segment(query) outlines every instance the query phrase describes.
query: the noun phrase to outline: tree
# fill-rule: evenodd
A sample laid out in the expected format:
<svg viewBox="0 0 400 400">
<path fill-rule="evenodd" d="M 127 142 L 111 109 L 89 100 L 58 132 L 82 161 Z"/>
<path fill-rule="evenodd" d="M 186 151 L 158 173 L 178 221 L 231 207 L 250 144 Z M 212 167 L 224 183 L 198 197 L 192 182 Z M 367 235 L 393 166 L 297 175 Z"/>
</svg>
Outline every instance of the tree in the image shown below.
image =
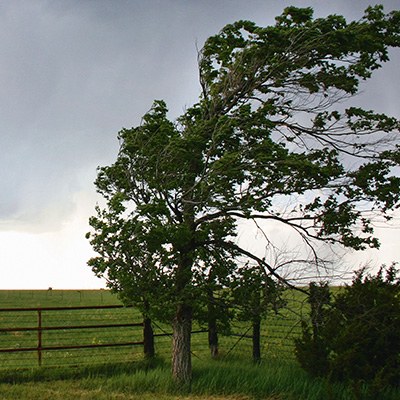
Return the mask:
<svg viewBox="0 0 400 400">
<path fill-rule="evenodd" d="M 339 243 L 353 249 L 379 246 L 367 210 L 372 209 L 390 218 L 390 211 L 398 205 L 400 179 L 392 174 L 392 169 L 400 160 L 398 133 L 400 123 L 395 118 L 354 107 L 344 108 L 342 100 L 357 94 L 360 80 L 365 80 L 388 59 L 388 47 L 399 46 L 400 12 L 384 14 L 382 6 L 368 7 L 361 21 L 347 23 L 343 17 L 336 15 L 315 19 L 311 8 L 287 8 L 273 26 L 260 27 L 249 21 L 239 21 L 223 28 L 220 33 L 207 40 L 199 55 L 199 72 L 202 91 L 199 101 L 174 122 L 168 120 L 166 103 L 157 100 L 138 127 L 119 131 L 120 150 L 115 164 L 99 169 L 95 185 L 107 202 L 90 221 L 93 230 L 89 235 L 99 254 L 89 262 L 96 274 L 108 276 L 111 286 L 136 297 L 151 297 L 150 310 L 164 309 L 160 316 L 173 322 L 173 376 L 178 383 L 187 384 L 191 379 L 190 333 L 193 320 L 204 302 L 203 290 L 209 285 L 209 269 L 214 268 L 215 280 L 232 272 L 245 260 L 256 263 L 281 282 L 286 280 L 262 255 L 250 250 L 238 241 L 240 221 L 253 221 L 260 230 L 269 223 L 290 228 L 301 238 L 311 254 L 318 260 L 313 242 Z M 156 286 L 149 291 L 140 284 L 136 289 L 129 282 L 141 282 L 143 266 Z"/>
<path fill-rule="evenodd" d="M 215 360 L 219 354 L 219 333 L 230 333 L 230 323 L 233 315 L 229 307 L 230 303 L 230 293 L 226 291 L 226 287 L 229 287 L 229 281 L 225 278 L 221 282 L 215 274 L 215 268 L 211 267 L 204 291 L 207 295 L 206 304 L 206 314 L 203 318 L 199 318 L 201 323 L 203 319 L 207 322 L 208 334 L 208 341 L 211 357 Z"/>
<path fill-rule="evenodd" d="M 253 361 L 257 362 L 261 361 L 261 321 L 271 311 L 276 312 L 286 304 L 282 296 L 284 288 L 269 275 L 264 270 L 260 270 L 259 266 L 253 266 L 246 264 L 238 270 L 236 276 L 234 276 L 231 286 L 233 301 L 238 319 L 244 321 L 250 321 L 252 326 L 253 357 Z"/>
<path fill-rule="evenodd" d="M 378 390 L 374 398 L 388 385 L 399 385 L 400 379 L 400 282 L 396 268 L 393 264 L 390 268 L 382 267 L 375 276 L 366 274 L 366 270 L 362 269 L 356 273 L 351 286 L 347 286 L 338 293 L 330 305 L 326 295 L 324 301 L 325 307 L 318 317 L 320 323 L 316 332 L 315 325 L 315 306 L 312 310 L 312 319 L 313 331 L 311 335 L 308 325 L 303 326 L 303 338 L 297 341 L 296 346 L 299 361 L 307 371 L 314 375 L 328 376 L 333 379 L 360 382 L 373 382 L 372 390 Z"/>
<path fill-rule="evenodd" d="M 119 215 L 121 209 L 113 207 L 118 203 L 114 202 L 107 211 L 100 209 L 97 205 L 98 218 L 91 218 L 90 223 L 98 234 L 91 236 L 92 248 L 102 256 L 89 260 L 88 264 L 93 266 L 94 271 L 101 276 L 101 271 L 107 269 L 109 286 L 120 298 L 125 305 L 134 305 L 140 309 L 143 317 L 144 352 L 146 359 L 155 356 L 154 341 L 154 335 L 151 320 L 151 316 L 157 315 L 156 303 L 152 299 L 162 294 L 161 284 L 157 278 L 156 269 L 151 266 L 151 258 L 146 256 L 144 247 L 135 247 L 130 245 L 130 239 L 134 225 L 134 221 L 127 221 Z M 112 230 L 108 229 L 112 226 Z"/>
</svg>

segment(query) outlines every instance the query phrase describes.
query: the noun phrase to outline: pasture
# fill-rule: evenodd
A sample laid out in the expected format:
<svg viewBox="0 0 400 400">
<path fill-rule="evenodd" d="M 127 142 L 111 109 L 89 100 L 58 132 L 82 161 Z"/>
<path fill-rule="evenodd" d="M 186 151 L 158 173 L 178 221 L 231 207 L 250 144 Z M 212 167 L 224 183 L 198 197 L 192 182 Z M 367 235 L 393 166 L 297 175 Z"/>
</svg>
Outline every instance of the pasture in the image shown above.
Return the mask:
<svg viewBox="0 0 400 400">
<path fill-rule="evenodd" d="M 207 342 L 207 333 L 194 334 L 192 340 L 194 377 L 190 393 L 176 393 L 170 375 L 170 349 L 171 341 L 169 336 L 156 336 L 155 341 L 157 357 L 150 363 L 144 360 L 142 346 L 129 346 L 50 351 L 42 353 L 42 366 L 38 368 L 38 355 L 36 351 L 17 353 L 0 353 L 0 399 L 123 399 L 174 399 L 181 398 L 194 399 L 233 400 L 256 399 L 281 400 L 354 399 L 354 390 L 349 387 L 309 378 L 299 367 L 293 356 L 293 337 L 299 334 L 299 322 L 301 314 L 307 312 L 300 295 L 289 295 L 288 308 L 278 316 L 271 314 L 263 324 L 262 349 L 263 360 L 259 366 L 251 363 L 251 341 L 248 337 L 248 326 L 238 322 L 233 325 L 232 335 L 220 337 L 220 359 L 210 360 Z M 44 290 L 40 291 L 0 291 L 0 308 L 108 306 L 120 304 L 117 298 L 108 291 L 73 291 Z M 116 323 L 141 322 L 141 314 L 132 308 L 104 309 L 84 309 L 42 312 L 42 326 L 109 324 L 111 320 Z M 111 341 L 140 340 L 142 336 L 141 327 L 123 327 L 116 329 L 79 329 L 43 332 L 43 345 L 50 344 L 103 343 Z M 37 345 L 37 330 L 0 333 L 0 347 L 25 347 Z M 30 327 L 37 325 L 37 312 L 26 311 L 17 313 L 0 312 L 0 328 L 21 326 Z M 171 330 L 169 326 L 155 323 L 155 333 L 160 335 Z M 394 400 L 399 398 L 399 392 L 382 393 L 382 399 Z"/>
<path fill-rule="evenodd" d="M 5 308 L 10 307 L 14 308 L 21 307 L 45 307 L 56 306 L 107 305 L 121 304 L 117 297 L 108 290 L 0 290 L 0 308 Z"/>
<path fill-rule="evenodd" d="M 47 310 L 46 307 L 84 307 L 122 305 L 117 297 L 106 290 L 79 291 L 69 290 L 44 290 L 28 291 L 0 291 L 0 349 L 24 349 L 38 347 L 39 340 L 41 347 L 63 347 L 99 345 L 98 348 L 62 349 L 55 351 L 41 351 L 38 359 L 38 353 L 34 351 L 1 353 L 2 359 L 0 369 L 9 368 L 29 368 L 37 366 L 39 361 L 42 366 L 89 365 L 100 363 L 108 363 L 137 361 L 143 358 L 143 350 L 141 346 L 100 347 L 107 344 L 137 342 L 143 341 L 142 326 L 112 327 L 106 325 L 138 324 L 142 322 L 142 317 L 138 311 L 133 308 L 102 309 L 79 309 Z M 263 322 L 262 353 L 270 358 L 284 358 L 293 359 L 293 340 L 300 332 L 299 316 L 289 310 L 285 310 L 278 316 L 273 314 Z M 251 359 L 252 349 L 250 325 L 242 322 L 233 322 L 231 335 L 220 335 L 220 357 L 232 360 L 239 358 Z M 171 345 L 170 326 L 153 321 L 155 336 L 156 355 L 169 358 Z M 209 359 L 206 326 L 195 325 L 192 340 L 192 350 L 194 358 Z M 28 308 L 40 307 L 40 323 L 38 310 L 5 311 L 6 308 Z M 37 328 L 38 324 L 44 329 L 39 339 L 37 329 L 26 330 L 30 327 Z M 79 327 L 100 325 L 104 327 L 98 329 L 86 328 L 79 329 Z M 20 329 L 13 331 L 1 331 L 2 327 L 9 330 L 11 327 Z M 291 305 L 300 311 L 300 305 Z M 54 329 L 62 326 L 66 329 Z"/>
</svg>

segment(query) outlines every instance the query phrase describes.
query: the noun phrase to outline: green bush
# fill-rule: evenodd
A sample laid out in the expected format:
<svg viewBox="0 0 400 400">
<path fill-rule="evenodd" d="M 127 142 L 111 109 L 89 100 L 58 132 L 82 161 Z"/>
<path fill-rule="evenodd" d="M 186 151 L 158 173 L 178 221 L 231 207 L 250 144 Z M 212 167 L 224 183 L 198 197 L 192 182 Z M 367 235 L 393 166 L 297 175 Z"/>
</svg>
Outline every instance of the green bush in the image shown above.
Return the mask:
<svg viewBox="0 0 400 400">
<path fill-rule="evenodd" d="M 355 276 L 351 285 L 347 286 L 336 295 L 332 302 L 330 298 L 327 285 L 318 286 L 314 284 L 310 285 L 311 323 L 303 323 L 303 337 L 295 342 L 297 358 L 304 369 L 315 376 L 327 376 L 334 380 L 349 381 L 356 383 L 370 383 L 371 387 L 382 388 L 387 385 L 400 386 L 400 281 L 397 277 L 398 272 L 393 264 L 390 268 L 382 267 L 375 276 L 367 274 L 365 269 L 358 271 Z"/>
<path fill-rule="evenodd" d="M 327 311 L 327 307 L 329 307 L 331 298 L 329 288 L 326 282 L 319 285 L 311 283 L 309 289 L 309 294 L 308 301 L 310 304 L 310 322 L 302 321 L 302 339 L 296 340 L 295 344 L 296 356 L 302 367 L 310 374 L 316 376 L 324 376 L 328 374 L 329 369 L 328 360 L 329 350 L 325 339 L 322 333 L 326 322 Z"/>
</svg>

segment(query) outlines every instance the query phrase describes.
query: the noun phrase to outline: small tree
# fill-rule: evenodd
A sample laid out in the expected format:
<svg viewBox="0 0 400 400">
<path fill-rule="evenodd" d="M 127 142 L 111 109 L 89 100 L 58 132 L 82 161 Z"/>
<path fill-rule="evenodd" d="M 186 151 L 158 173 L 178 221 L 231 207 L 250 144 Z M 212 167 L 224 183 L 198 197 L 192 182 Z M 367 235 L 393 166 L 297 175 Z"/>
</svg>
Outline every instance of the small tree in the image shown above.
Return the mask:
<svg viewBox="0 0 400 400">
<path fill-rule="evenodd" d="M 400 127 L 395 118 L 354 107 L 344 109 L 338 102 L 357 93 L 360 80 L 366 79 L 388 59 L 388 46 L 399 46 L 400 11 L 385 15 L 381 6 L 369 7 L 361 20 L 349 23 L 342 17 L 336 15 L 314 19 L 312 9 L 287 8 L 272 27 L 260 27 L 249 21 L 241 21 L 228 25 L 218 34 L 208 39 L 199 55 L 199 73 L 202 92 L 199 101 L 174 122 L 168 120 L 166 103 L 158 100 L 144 117 L 141 125 L 119 132 L 121 147 L 115 164 L 99 169 L 95 187 L 106 198 L 106 207 L 90 220 L 93 231 L 89 236 L 99 254 L 90 263 L 98 274 L 106 274 L 116 290 L 128 291 L 132 296 L 150 298 L 150 310 L 165 309 L 161 316 L 173 324 L 173 377 L 181 385 L 191 381 L 191 351 L 190 344 L 192 320 L 204 305 L 199 289 L 207 286 L 210 256 L 217 254 L 234 268 L 239 258 L 251 260 L 280 280 L 285 281 L 264 259 L 237 242 L 239 221 L 254 221 L 259 230 L 268 223 L 292 229 L 308 249 L 313 247 L 313 241 L 336 243 L 355 249 L 379 245 L 366 212 L 366 204 L 388 216 L 399 200 L 400 179 L 392 175 L 392 169 L 399 161 L 398 137 L 393 135 Z M 143 282 L 155 282 L 154 288 L 140 283 L 143 277 L 142 267 L 148 274 Z M 108 243 L 116 243 L 115 250 Z"/>
<path fill-rule="evenodd" d="M 228 334 L 231 328 L 230 325 L 231 323 L 232 313 L 229 308 L 229 302 L 227 289 L 220 289 L 216 291 L 211 288 L 213 287 L 208 287 L 207 290 L 206 310 L 204 317 L 199 317 L 200 324 L 206 321 L 208 333 L 208 343 L 211 357 L 214 359 L 218 358 L 219 354 L 219 334 Z"/>
<path fill-rule="evenodd" d="M 206 302 L 207 306 L 207 317 L 206 315 L 208 330 L 208 340 L 211 357 L 215 359 L 219 354 L 219 332 L 228 333 L 230 329 L 231 312 L 229 310 L 229 293 L 227 289 L 227 285 L 222 285 L 211 271 L 208 284 L 206 288 L 207 298 Z"/>
<path fill-rule="evenodd" d="M 279 309 L 286 304 L 282 297 L 283 287 L 266 273 L 257 266 L 252 266 L 247 264 L 238 269 L 231 285 L 232 291 L 232 300 L 238 320 L 249 321 L 252 327 L 253 361 L 258 363 L 261 359 L 261 325 L 262 319 L 266 317 L 268 313 L 272 311 L 277 313 Z"/>
<path fill-rule="evenodd" d="M 126 305 L 134 305 L 141 311 L 143 319 L 144 354 L 147 359 L 155 356 L 154 339 L 154 334 L 151 321 L 151 316 L 156 316 L 164 311 L 156 307 L 160 305 L 158 298 L 163 292 L 162 283 L 155 273 L 157 270 L 151 265 L 152 259 L 146 252 L 145 246 L 137 247 L 130 245 L 130 238 L 134 235 L 137 224 L 135 220 L 125 221 L 120 215 L 121 210 L 117 202 L 114 198 L 107 212 L 96 207 L 98 217 L 92 217 L 89 222 L 98 234 L 90 238 L 94 250 L 102 255 L 90 259 L 88 263 L 97 276 L 106 277 L 108 286 L 121 300 Z M 106 224 L 103 218 L 108 219 Z"/>
<path fill-rule="evenodd" d="M 219 333 L 228 334 L 230 331 L 230 323 L 233 315 L 230 309 L 230 304 L 229 277 L 233 267 L 231 260 L 222 258 L 215 252 L 208 256 L 206 262 L 207 268 L 205 279 L 198 282 L 199 286 L 196 288 L 197 294 L 197 301 L 199 305 L 196 309 L 196 317 L 201 326 L 206 326 L 208 331 L 208 343 L 211 357 L 214 359 L 218 358 L 219 352 Z"/>
<path fill-rule="evenodd" d="M 392 266 L 388 268 L 382 267 L 376 275 L 367 275 L 365 269 L 358 271 L 351 285 L 346 287 L 337 294 L 330 307 L 326 308 L 322 314 L 323 320 L 316 333 L 311 336 L 308 329 L 304 331 L 303 339 L 297 342 L 296 347 L 300 355 L 299 360 L 306 369 L 313 374 L 329 376 L 333 379 L 348 380 L 355 382 L 373 382 L 376 389 L 382 390 L 387 384 L 400 385 L 400 280 L 397 276 L 397 270 Z M 325 351 L 319 353 L 323 368 L 321 370 L 321 363 L 311 363 L 315 358 L 313 343 L 317 341 Z"/>
</svg>

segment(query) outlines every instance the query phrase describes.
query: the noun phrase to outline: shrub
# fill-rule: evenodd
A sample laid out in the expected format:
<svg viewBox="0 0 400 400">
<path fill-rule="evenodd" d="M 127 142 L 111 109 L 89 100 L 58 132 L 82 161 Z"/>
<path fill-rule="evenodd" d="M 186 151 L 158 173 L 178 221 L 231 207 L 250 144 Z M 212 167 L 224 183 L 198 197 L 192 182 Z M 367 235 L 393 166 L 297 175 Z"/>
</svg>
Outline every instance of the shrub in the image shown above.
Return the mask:
<svg viewBox="0 0 400 400">
<path fill-rule="evenodd" d="M 328 372 L 328 356 L 329 352 L 322 334 L 322 329 L 325 325 L 326 314 L 326 310 L 330 303 L 330 293 L 328 283 L 323 283 L 319 284 L 311 283 L 309 289 L 309 294 L 308 301 L 310 304 L 310 324 L 302 320 L 302 328 L 303 334 L 301 340 L 297 340 L 295 344 L 297 358 L 304 369 L 313 376 L 325 376 Z"/>
<path fill-rule="evenodd" d="M 365 269 L 358 270 L 351 285 L 346 287 L 338 293 L 332 303 L 326 293 L 327 287 L 323 290 L 323 286 L 310 285 L 311 323 L 303 323 L 303 337 L 296 342 L 296 355 L 303 368 L 313 375 L 328 376 L 332 379 L 359 383 L 366 382 L 372 383 L 374 387 L 382 387 L 388 385 L 400 386 L 400 281 L 397 277 L 398 272 L 394 265 L 387 268 L 383 266 L 375 276 L 366 273 Z M 316 298 L 311 295 L 316 292 L 316 287 L 324 295 Z M 314 304 L 318 299 L 321 303 L 319 307 Z"/>
</svg>

